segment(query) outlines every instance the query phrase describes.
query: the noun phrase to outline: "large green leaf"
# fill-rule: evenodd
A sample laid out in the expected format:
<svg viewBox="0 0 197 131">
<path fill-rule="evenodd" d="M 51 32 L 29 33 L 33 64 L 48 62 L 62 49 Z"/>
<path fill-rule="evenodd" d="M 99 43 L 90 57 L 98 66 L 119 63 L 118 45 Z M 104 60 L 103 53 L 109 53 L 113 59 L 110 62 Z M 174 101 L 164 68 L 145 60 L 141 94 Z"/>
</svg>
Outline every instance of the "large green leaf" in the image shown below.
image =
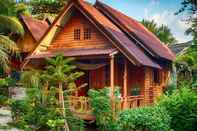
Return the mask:
<svg viewBox="0 0 197 131">
<path fill-rule="evenodd" d="M 3 16 L 5 15 L 0 15 L 0 33 L 4 34 L 7 33 L 15 33 L 21 35 L 25 34 L 24 33 L 24 30 L 22 24 L 19 22 L 17 18 L 13 17 Z"/>
<path fill-rule="evenodd" d="M 15 42 L 10 39 L 9 38 L 8 36 L 0 35 L 0 65 L 5 69 L 9 68 L 8 67 L 9 61 L 9 55 L 17 54 L 18 49 L 15 43 Z"/>
</svg>

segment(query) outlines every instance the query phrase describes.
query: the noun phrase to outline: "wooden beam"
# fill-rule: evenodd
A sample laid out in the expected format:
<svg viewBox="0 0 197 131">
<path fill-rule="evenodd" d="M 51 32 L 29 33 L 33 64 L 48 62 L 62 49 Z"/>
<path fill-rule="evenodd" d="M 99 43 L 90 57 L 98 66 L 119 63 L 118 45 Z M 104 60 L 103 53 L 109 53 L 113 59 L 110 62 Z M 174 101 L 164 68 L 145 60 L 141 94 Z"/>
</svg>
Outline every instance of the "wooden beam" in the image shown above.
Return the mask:
<svg viewBox="0 0 197 131">
<path fill-rule="evenodd" d="M 111 96 L 113 99 L 114 95 L 114 89 L 115 91 L 114 87 L 115 89 L 114 82 L 114 70 L 115 72 L 114 67 L 114 55 L 111 55 L 110 64 L 110 80 L 111 92 Z"/>
<path fill-rule="evenodd" d="M 127 85 L 128 79 L 128 63 L 127 59 L 124 59 L 124 69 L 123 82 L 123 96 L 124 100 L 123 107 L 124 109 L 127 108 L 127 93 L 128 83 Z"/>
<path fill-rule="evenodd" d="M 115 72 L 114 67 L 115 64 L 114 59 L 114 55 L 109 56 L 111 57 L 110 62 L 110 80 L 111 92 L 111 96 L 112 108 L 113 118 L 115 118 L 115 109 L 116 107 L 115 102 L 115 98 L 114 94 L 115 90 L 115 87 L 114 82 L 115 84 L 114 79 L 115 81 L 114 76 L 114 70 Z"/>
</svg>

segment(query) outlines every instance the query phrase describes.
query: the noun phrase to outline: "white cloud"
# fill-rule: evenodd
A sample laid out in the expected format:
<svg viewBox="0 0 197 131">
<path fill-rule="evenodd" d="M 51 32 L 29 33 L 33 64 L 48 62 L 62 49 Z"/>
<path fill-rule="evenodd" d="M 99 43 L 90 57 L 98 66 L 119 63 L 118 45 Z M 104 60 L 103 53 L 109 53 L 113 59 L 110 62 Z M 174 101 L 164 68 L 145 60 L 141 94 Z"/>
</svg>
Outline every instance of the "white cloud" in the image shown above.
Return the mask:
<svg viewBox="0 0 197 131">
<path fill-rule="evenodd" d="M 149 20 L 154 20 L 158 25 L 162 25 L 163 24 L 168 26 L 171 30 L 171 31 L 175 37 L 179 42 L 185 42 L 191 39 L 191 36 L 186 36 L 185 33 L 186 29 L 189 27 L 188 23 L 187 23 L 179 16 L 174 15 L 174 12 L 166 11 L 164 11 L 160 13 L 150 14 L 147 10 L 146 14 L 144 11 L 146 17 L 145 18 Z"/>
</svg>

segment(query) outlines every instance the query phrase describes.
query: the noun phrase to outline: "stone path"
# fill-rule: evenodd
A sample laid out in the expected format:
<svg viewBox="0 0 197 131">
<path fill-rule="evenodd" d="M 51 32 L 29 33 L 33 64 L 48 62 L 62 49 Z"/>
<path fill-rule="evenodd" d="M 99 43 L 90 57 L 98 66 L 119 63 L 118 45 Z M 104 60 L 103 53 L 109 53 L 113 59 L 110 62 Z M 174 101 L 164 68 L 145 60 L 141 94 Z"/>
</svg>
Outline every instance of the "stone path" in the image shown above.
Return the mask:
<svg viewBox="0 0 197 131">
<path fill-rule="evenodd" d="M 20 131 L 18 129 L 10 127 L 8 124 L 8 123 L 12 122 L 11 113 L 12 112 L 4 108 L 0 108 L 0 131 Z"/>
</svg>

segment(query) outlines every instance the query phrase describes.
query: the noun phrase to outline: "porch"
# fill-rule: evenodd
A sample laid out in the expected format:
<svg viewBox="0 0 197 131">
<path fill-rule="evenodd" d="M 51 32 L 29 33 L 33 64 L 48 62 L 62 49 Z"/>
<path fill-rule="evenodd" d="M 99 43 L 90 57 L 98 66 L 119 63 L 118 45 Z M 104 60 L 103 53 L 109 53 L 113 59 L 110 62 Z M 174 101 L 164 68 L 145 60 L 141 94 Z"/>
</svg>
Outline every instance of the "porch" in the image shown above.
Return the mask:
<svg viewBox="0 0 197 131">
<path fill-rule="evenodd" d="M 146 67 L 141 67 L 135 66 L 128 60 L 126 58 L 116 54 L 116 57 L 110 55 L 110 57 L 98 59 L 90 60 L 84 59 L 86 60 L 78 60 L 76 64 L 79 69 L 85 72 L 85 75 L 75 81 L 78 88 L 85 83 L 88 85 L 76 91 L 73 95 L 66 98 L 69 105 L 70 110 L 76 115 L 81 118 L 85 120 L 94 120 L 95 116 L 93 115 L 93 111 L 90 104 L 90 100 L 88 96 L 88 89 L 101 89 L 105 87 L 110 88 L 111 92 L 110 97 L 112 98 L 114 97 L 115 87 L 119 87 L 120 91 L 119 102 L 114 105 L 112 103 L 112 108 L 120 110 L 131 108 L 135 108 L 143 106 L 149 104 L 150 93 L 147 89 L 149 80 L 149 76 L 147 73 Z"/>
<path fill-rule="evenodd" d="M 85 120 L 95 120 L 95 118 L 93 114 L 92 107 L 91 109 L 90 101 L 88 97 L 82 97 L 84 96 L 78 97 L 74 96 L 70 96 L 66 98 L 68 99 L 67 100 L 69 105 L 70 110 L 77 116 Z M 144 106 L 144 96 L 142 95 L 138 95 L 136 96 L 131 96 L 125 97 L 127 98 L 121 97 L 120 96 L 119 101 L 115 106 L 115 108 L 118 110 L 122 110 L 130 108 L 135 108 L 139 107 Z"/>
<path fill-rule="evenodd" d="M 83 119 L 88 120 L 94 120 L 95 118 L 93 114 L 92 109 L 90 105 L 90 101 L 88 97 L 88 89 L 101 89 L 107 87 L 111 89 L 110 98 L 114 98 L 115 87 L 119 87 L 120 91 L 119 103 L 115 105 L 112 104 L 114 110 L 117 108 L 121 110 L 129 108 L 135 108 L 148 105 L 154 102 L 155 97 L 161 88 L 154 88 L 157 86 L 153 84 L 154 80 L 153 68 L 144 66 L 139 66 L 115 50 L 109 52 L 105 52 L 101 51 L 96 53 L 102 53 L 100 54 L 91 55 L 79 56 L 81 55 L 74 56 L 76 60 L 75 61 L 78 71 L 82 71 L 86 74 L 76 80 L 76 84 L 79 88 L 70 95 L 67 100 L 69 107 L 73 113 Z M 40 64 L 42 59 L 35 59 L 32 62 Z M 84 84 L 88 85 L 81 88 L 80 86 Z M 74 57 L 67 54 L 65 57 Z M 161 83 L 156 85 L 158 85 L 162 87 Z M 37 67 L 45 67 L 40 65 Z M 66 90 L 66 87 L 63 88 Z"/>
</svg>

